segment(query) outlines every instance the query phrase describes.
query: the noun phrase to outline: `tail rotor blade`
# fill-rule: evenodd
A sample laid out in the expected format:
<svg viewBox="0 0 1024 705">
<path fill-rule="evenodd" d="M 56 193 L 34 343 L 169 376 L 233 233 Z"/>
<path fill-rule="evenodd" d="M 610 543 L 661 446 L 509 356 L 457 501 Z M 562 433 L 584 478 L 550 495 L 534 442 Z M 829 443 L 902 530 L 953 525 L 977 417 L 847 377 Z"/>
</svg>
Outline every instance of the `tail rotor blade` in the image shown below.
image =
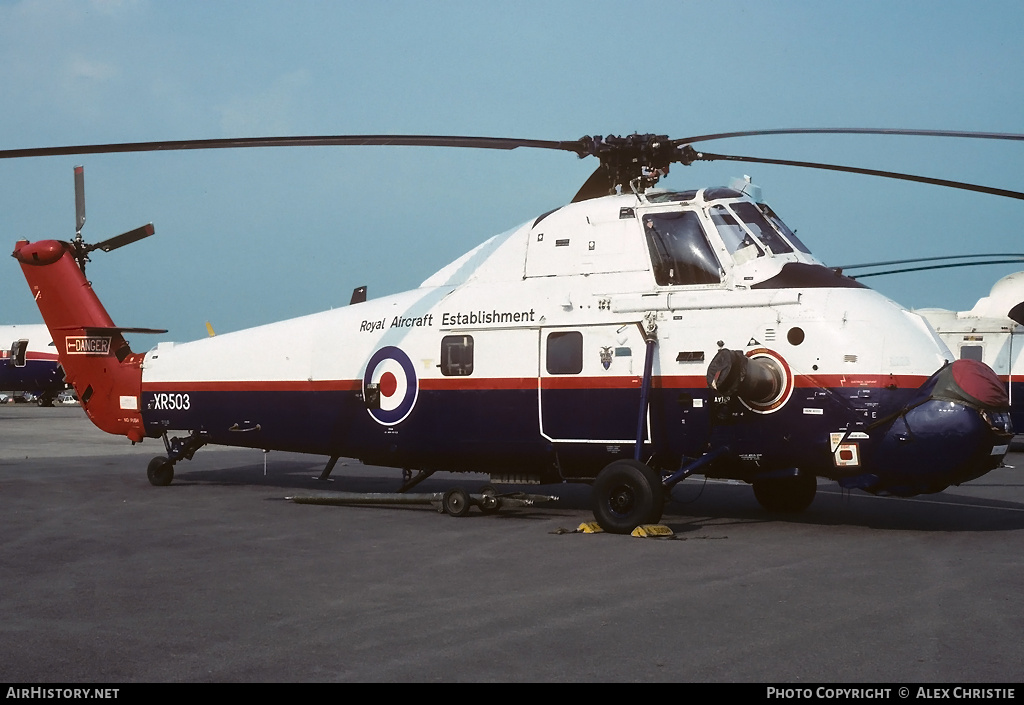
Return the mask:
<svg viewBox="0 0 1024 705">
<path fill-rule="evenodd" d="M 151 223 L 90 246 L 90 250 L 98 249 L 107 252 L 111 251 L 153 235 L 155 231 L 153 224 Z"/>
<path fill-rule="evenodd" d="M 75 205 L 76 209 L 76 234 L 80 233 L 86 220 L 84 185 L 84 166 L 75 166 L 74 171 Z"/>
</svg>

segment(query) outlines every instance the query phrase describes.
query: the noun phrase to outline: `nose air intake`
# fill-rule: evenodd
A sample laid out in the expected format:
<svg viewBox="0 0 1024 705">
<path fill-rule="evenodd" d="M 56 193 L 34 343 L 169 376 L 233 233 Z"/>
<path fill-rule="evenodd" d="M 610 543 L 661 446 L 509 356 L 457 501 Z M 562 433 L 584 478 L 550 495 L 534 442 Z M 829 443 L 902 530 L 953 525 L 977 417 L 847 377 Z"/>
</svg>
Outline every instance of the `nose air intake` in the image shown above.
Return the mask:
<svg viewBox="0 0 1024 705">
<path fill-rule="evenodd" d="M 875 427 L 889 425 L 876 452 L 873 474 L 839 480 L 842 486 L 860 488 L 873 493 L 903 496 L 939 492 L 951 485 L 958 485 L 977 478 L 1000 465 L 1013 435 L 1008 412 L 1009 400 L 1004 386 L 993 370 L 983 363 L 971 360 L 958 360 L 938 371 L 919 389 L 915 398 L 896 414 L 876 423 Z"/>
<path fill-rule="evenodd" d="M 932 393 L 933 398 L 950 400 L 966 404 L 980 410 L 1005 411 L 1009 409 L 1009 399 L 1006 388 L 992 369 L 980 361 L 965 359 L 955 361 L 935 375 L 935 386 Z"/>
</svg>

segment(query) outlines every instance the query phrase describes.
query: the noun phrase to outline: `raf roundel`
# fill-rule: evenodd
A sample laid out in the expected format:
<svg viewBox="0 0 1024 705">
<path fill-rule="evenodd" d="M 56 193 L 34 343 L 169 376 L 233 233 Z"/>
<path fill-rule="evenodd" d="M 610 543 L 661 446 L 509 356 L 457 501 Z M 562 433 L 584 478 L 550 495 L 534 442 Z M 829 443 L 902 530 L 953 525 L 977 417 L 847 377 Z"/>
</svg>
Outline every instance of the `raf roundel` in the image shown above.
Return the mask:
<svg viewBox="0 0 1024 705">
<path fill-rule="evenodd" d="M 407 417 L 415 405 L 418 394 L 418 382 L 414 368 L 410 359 L 401 349 L 393 346 L 386 346 L 375 352 L 367 364 L 363 379 L 363 391 L 366 396 L 369 385 L 377 385 L 379 396 L 379 408 L 371 408 L 367 411 L 379 423 L 386 425 L 395 425 Z"/>
</svg>

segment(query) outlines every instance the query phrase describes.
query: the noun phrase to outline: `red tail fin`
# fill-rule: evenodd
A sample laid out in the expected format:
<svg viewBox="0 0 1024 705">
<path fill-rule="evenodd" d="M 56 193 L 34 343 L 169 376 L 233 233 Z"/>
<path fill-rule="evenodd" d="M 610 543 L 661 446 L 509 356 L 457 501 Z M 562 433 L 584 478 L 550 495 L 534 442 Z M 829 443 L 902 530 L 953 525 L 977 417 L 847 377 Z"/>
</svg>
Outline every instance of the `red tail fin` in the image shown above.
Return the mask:
<svg viewBox="0 0 1024 705">
<path fill-rule="evenodd" d="M 68 382 L 73 385 L 88 416 L 96 426 L 109 433 L 126 436 L 133 441 L 141 441 L 145 434 L 140 408 L 141 366 L 145 354 L 133 354 L 119 329 L 115 326 L 73 257 L 71 246 L 67 243 L 51 240 L 30 243 L 23 240 L 16 244 L 13 255 L 19 262 L 55 345 Z"/>
</svg>

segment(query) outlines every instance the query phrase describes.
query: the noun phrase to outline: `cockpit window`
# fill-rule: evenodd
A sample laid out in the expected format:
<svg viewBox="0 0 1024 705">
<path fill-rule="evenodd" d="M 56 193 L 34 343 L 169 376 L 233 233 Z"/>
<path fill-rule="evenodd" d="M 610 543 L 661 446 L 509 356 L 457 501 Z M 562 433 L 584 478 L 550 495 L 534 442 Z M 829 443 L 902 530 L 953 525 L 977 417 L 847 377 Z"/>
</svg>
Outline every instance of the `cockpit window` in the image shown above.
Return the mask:
<svg viewBox="0 0 1024 705">
<path fill-rule="evenodd" d="M 763 244 L 774 254 L 792 253 L 792 248 L 775 230 L 756 207 L 750 202 L 737 202 L 730 205 L 732 209 L 759 241 Z"/>
<path fill-rule="evenodd" d="M 735 256 L 739 251 L 744 255 L 736 257 L 737 261 L 763 256 L 764 252 L 723 205 L 716 205 L 711 208 L 711 217 L 729 253 Z"/>
<path fill-rule="evenodd" d="M 787 240 L 798 250 L 807 254 L 811 254 L 810 251 L 802 242 L 774 212 L 767 204 L 762 203 L 757 205 L 764 215 Z"/>
<path fill-rule="evenodd" d="M 712 187 L 704 190 L 704 199 L 708 201 L 726 198 L 739 198 L 743 196 L 742 193 L 734 189 L 726 187 Z"/>
<path fill-rule="evenodd" d="M 720 265 L 701 226 L 697 213 L 691 210 L 648 215 L 643 218 L 645 232 L 656 280 L 659 285 L 691 285 L 720 283 Z"/>
<path fill-rule="evenodd" d="M 678 192 L 666 191 L 648 192 L 647 197 L 648 202 L 653 203 L 680 202 L 685 201 L 691 201 L 695 199 L 697 195 L 697 190 L 687 190 L 689 191 Z"/>
</svg>

